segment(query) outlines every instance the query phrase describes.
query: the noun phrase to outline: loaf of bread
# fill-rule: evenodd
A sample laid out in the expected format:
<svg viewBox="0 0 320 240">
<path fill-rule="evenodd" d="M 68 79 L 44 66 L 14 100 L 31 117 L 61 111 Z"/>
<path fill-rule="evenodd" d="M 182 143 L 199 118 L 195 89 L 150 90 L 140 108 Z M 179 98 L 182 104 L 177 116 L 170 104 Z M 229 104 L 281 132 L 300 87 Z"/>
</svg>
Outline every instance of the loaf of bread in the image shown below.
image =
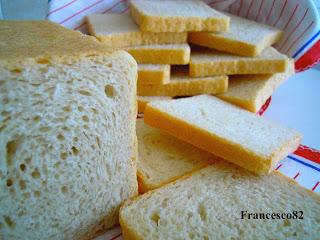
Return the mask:
<svg viewBox="0 0 320 240">
<path fill-rule="evenodd" d="M 256 57 L 249 57 L 233 55 L 214 50 L 210 50 L 206 48 L 197 49 L 192 51 L 190 63 L 189 68 L 190 72 L 190 76 L 194 77 L 198 77 L 218 75 L 253 74 L 262 74 L 284 72 L 287 66 L 288 62 L 288 57 L 280 53 L 275 49 L 271 47 L 268 47 L 263 50 L 261 54 Z"/>
<path fill-rule="evenodd" d="M 168 134 L 158 129 L 149 126 L 145 124 L 143 119 L 137 119 L 137 132 L 139 157 L 137 166 L 138 174 L 139 192 L 143 193 L 162 186 L 167 183 L 171 182 L 190 172 L 198 170 L 210 164 L 216 157 L 209 153 L 177 139 Z"/>
<path fill-rule="evenodd" d="M 211 48 L 225 52 L 228 52 L 236 55 L 249 56 L 253 57 L 259 55 L 266 47 L 271 45 L 277 42 L 281 39 L 282 33 L 279 29 L 249 20 L 231 15 L 229 15 L 231 19 L 230 20 L 230 30 L 227 32 L 214 33 L 208 32 L 192 32 L 188 34 L 188 41 L 195 44 Z"/>
<path fill-rule="evenodd" d="M 163 130 L 176 137 L 193 145 L 234 163 L 257 174 L 267 174 L 271 172 L 278 161 L 284 158 L 290 153 L 297 149 L 302 136 L 294 130 L 274 123 L 263 118 L 253 113 L 249 112 L 209 95 L 200 95 L 195 97 L 184 98 L 167 101 L 157 101 L 147 104 L 144 113 L 144 119 L 146 123 L 152 126 Z"/>
<path fill-rule="evenodd" d="M 190 60 L 190 46 L 187 44 L 159 44 L 155 45 L 145 45 L 129 47 L 125 49 L 128 52 L 133 56 L 138 63 L 153 64 L 164 64 L 181 65 L 188 64 Z"/>
<path fill-rule="evenodd" d="M 200 0 L 163 0 L 159 1 L 145 0 L 130 0 L 130 10 L 132 16 L 143 32 L 177 32 L 200 31 L 227 31 L 229 28 L 229 17 L 211 8 Z"/>
<path fill-rule="evenodd" d="M 31 240 L 55 239 L 91 239 L 98 230 L 109 228 L 118 223 L 118 208 L 124 200 L 137 194 L 136 165 L 135 159 L 137 155 L 135 127 L 136 109 L 136 84 L 137 64 L 129 54 L 123 51 L 111 52 L 101 47 L 95 38 L 70 30 L 48 21 L 34 21 L 20 22 L 0 21 L 0 171 L 0 239 Z"/>
<path fill-rule="evenodd" d="M 249 240 L 258 239 L 307 239 L 314 240 L 319 239 L 320 225 L 320 199 L 318 195 L 297 185 L 294 181 L 274 171 L 270 176 L 256 176 L 223 161 L 216 161 L 214 164 L 198 171 L 185 178 L 127 201 L 120 209 L 120 222 L 124 238 L 129 240 L 188 239 L 245 239 Z M 167 172 L 171 172 L 169 167 Z"/>
<path fill-rule="evenodd" d="M 294 74 L 294 61 L 292 60 L 288 62 L 288 66 L 286 72 L 282 73 L 269 74 L 261 75 L 254 75 L 232 76 L 229 79 L 229 86 L 227 92 L 217 96 L 222 99 L 252 112 L 258 112 L 266 101 L 272 94 L 275 90 L 281 84 L 292 75 Z"/>
<path fill-rule="evenodd" d="M 166 84 L 170 82 L 170 65 L 163 64 L 139 64 L 138 67 L 138 86 L 147 85 L 153 85 Z"/>
<path fill-rule="evenodd" d="M 143 113 L 146 106 L 149 102 L 163 100 L 168 100 L 172 99 L 171 97 L 163 96 L 139 96 L 137 97 L 138 107 L 138 113 Z"/>
<path fill-rule="evenodd" d="M 126 14 L 94 14 L 86 17 L 87 24 L 89 33 L 94 36 L 105 45 L 111 47 L 126 47 L 136 45 L 159 44 L 186 43 L 187 39 L 187 33 L 178 33 L 174 32 L 170 33 L 161 33 L 141 32 L 135 22 L 131 19 L 130 15 Z"/>
<path fill-rule="evenodd" d="M 191 96 L 204 93 L 211 94 L 217 94 L 226 92 L 228 87 L 228 77 L 226 76 L 198 77 L 200 78 L 190 78 L 187 69 L 181 68 L 174 68 L 171 72 L 170 82 L 166 84 L 152 85 L 139 85 L 138 83 L 137 92 L 138 96 L 169 96 L 173 97 L 178 96 Z"/>
</svg>

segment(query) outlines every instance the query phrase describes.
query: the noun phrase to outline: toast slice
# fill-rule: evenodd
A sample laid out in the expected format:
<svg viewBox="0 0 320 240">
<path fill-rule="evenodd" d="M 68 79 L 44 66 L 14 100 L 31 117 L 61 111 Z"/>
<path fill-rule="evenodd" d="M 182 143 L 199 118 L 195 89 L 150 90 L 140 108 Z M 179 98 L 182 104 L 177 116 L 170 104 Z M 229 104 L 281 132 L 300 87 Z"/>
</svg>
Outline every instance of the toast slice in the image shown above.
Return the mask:
<svg viewBox="0 0 320 240">
<path fill-rule="evenodd" d="M 148 104 L 145 109 L 144 116 L 145 122 L 151 126 L 159 128 L 180 139 L 202 149 L 234 163 L 257 174 L 267 174 L 271 172 L 278 161 L 282 159 L 297 148 L 301 139 L 301 135 L 293 129 L 278 125 L 261 117 L 225 102 L 213 96 L 207 95 L 193 96 L 195 97 L 177 99 L 168 101 L 154 102 Z"/>
<path fill-rule="evenodd" d="M 212 48 L 221 51 L 231 53 L 237 55 L 253 57 L 257 56 L 268 46 L 272 45 L 280 40 L 282 36 L 282 31 L 276 28 L 232 15 L 227 15 L 231 17 L 230 26 L 230 30 L 227 32 L 214 33 L 208 32 L 192 32 L 188 34 L 188 41 L 197 45 Z"/>
<path fill-rule="evenodd" d="M 137 166 L 138 174 L 139 191 L 141 194 L 162 186 L 165 184 L 173 181 L 188 173 L 198 170 L 210 164 L 216 157 L 209 153 L 177 139 L 155 128 L 149 126 L 145 124 L 143 119 L 137 119 L 137 133 L 139 158 Z"/>
<path fill-rule="evenodd" d="M 125 49 L 128 52 L 133 56 L 138 63 L 153 64 L 163 64 L 182 65 L 189 64 L 190 58 L 190 52 L 191 52 L 189 44 L 159 44 L 157 45 L 146 45 L 129 47 Z"/>
<path fill-rule="evenodd" d="M 229 17 L 211 8 L 201 1 L 195 0 L 164 0 L 160 1 L 144 0 L 130 0 L 130 6 L 131 14 L 132 16 L 143 32 L 177 32 L 200 31 L 227 31 L 229 27 Z"/>
<path fill-rule="evenodd" d="M 200 94 L 205 93 L 210 94 L 214 94 L 223 93 L 227 91 L 228 85 L 228 77 L 226 76 L 201 77 L 197 78 L 189 78 L 188 72 L 186 68 L 179 67 L 177 68 L 172 68 L 170 82 L 166 84 L 152 85 L 138 85 L 137 90 L 138 96 L 168 96 L 172 97 L 181 96 L 191 96 Z"/>
<path fill-rule="evenodd" d="M 143 113 L 146 106 L 149 102 L 155 101 L 168 100 L 172 99 L 171 97 L 161 96 L 139 96 L 137 97 L 138 107 L 138 113 Z"/>
<path fill-rule="evenodd" d="M 170 82 L 170 65 L 162 64 L 139 64 L 138 67 L 138 86 L 147 85 L 153 85 L 166 84 Z"/>
<path fill-rule="evenodd" d="M 87 16 L 86 19 L 87 24 L 89 33 L 94 36 L 105 45 L 111 47 L 125 47 L 137 45 L 162 44 L 181 43 L 186 43 L 187 39 L 187 33 L 161 33 L 141 32 L 135 22 L 131 18 L 129 14 L 111 14 L 95 14 Z"/>
<path fill-rule="evenodd" d="M 295 73 L 293 60 L 290 61 L 287 69 L 285 73 L 268 74 L 264 75 L 231 76 L 229 79 L 229 86 L 227 92 L 217 96 L 222 99 L 252 112 L 258 112 L 266 101 L 270 97 L 277 87 L 283 83 L 287 79 Z"/>
<path fill-rule="evenodd" d="M 189 176 L 160 188 L 127 201 L 120 209 L 120 223 L 124 239 L 136 240 L 177 239 L 246 239 L 250 240 L 257 239 L 310 239 L 315 240 L 319 238 L 320 224 L 319 226 L 320 199 L 318 195 L 297 185 L 294 181 L 282 175 L 278 172 L 274 172 L 269 176 L 256 176 L 244 170 L 222 161 L 216 161 L 214 164 L 193 173 Z"/>
<path fill-rule="evenodd" d="M 194 77 L 198 77 L 218 75 L 262 74 L 284 72 L 288 64 L 288 57 L 280 53 L 275 49 L 271 47 L 266 47 L 259 56 L 255 57 L 250 57 L 238 56 L 225 53 L 214 50 L 204 49 L 200 49 L 192 51 L 190 64 L 189 67 L 190 72 L 190 76 Z"/>
<path fill-rule="evenodd" d="M 137 153 L 135 124 L 136 112 L 136 84 L 137 64 L 129 54 L 123 51 L 112 52 L 102 47 L 94 37 L 84 35 L 48 21 L 0 21 L 0 140 L 0 180 L 1 184 L 0 199 L 0 213 L 1 239 L 91 239 L 97 231 L 109 228 L 118 223 L 118 209 L 125 199 L 137 195 L 136 164 Z"/>
</svg>

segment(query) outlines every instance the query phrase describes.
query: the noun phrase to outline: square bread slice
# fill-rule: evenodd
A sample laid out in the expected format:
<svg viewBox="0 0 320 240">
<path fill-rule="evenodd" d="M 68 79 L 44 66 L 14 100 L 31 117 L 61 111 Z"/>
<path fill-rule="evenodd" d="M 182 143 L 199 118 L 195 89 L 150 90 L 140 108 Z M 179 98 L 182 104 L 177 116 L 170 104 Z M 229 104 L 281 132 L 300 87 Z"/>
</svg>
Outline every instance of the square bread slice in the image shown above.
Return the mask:
<svg viewBox="0 0 320 240">
<path fill-rule="evenodd" d="M 143 113 L 146 106 L 149 102 L 155 101 L 168 100 L 172 99 L 173 98 L 166 96 L 137 96 L 138 108 L 138 113 Z"/>
<path fill-rule="evenodd" d="M 184 98 L 167 101 L 154 102 L 147 104 L 144 114 L 145 122 L 151 126 L 159 128 L 180 139 L 202 149 L 234 163 L 257 174 L 267 174 L 271 172 L 278 161 L 284 158 L 290 153 L 297 149 L 302 136 L 296 131 L 287 127 L 281 126 L 252 113 L 232 105 L 213 96 L 207 95 L 193 96 L 195 97 Z"/>
<path fill-rule="evenodd" d="M 170 82 L 166 84 L 152 85 L 139 85 L 138 83 L 137 92 L 138 96 L 168 96 L 172 97 L 181 96 L 191 96 L 200 94 L 205 93 L 210 94 L 214 94 L 223 93 L 227 91 L 228 85 L 228 77 L 226 76 L 201 77 L 197 78 L 191 78 L 189 77 L 187 69 L 183 68 L 174 68 L 171 73 Z"/>
<path fill-rule="evenodd" d="M 210 164 L 216 157 L 209 153 L 177 139 L 166 133 L 156 128 L 151 127 L 144 123 L 144 119 L 137 119 L 137 133 L 139 158 L 137 163 L 139 190 L 140 193 L 144 193 L 148 191 L 162 186 L 165 184 L 173 181 L 188 173 L 198 170 Z"/>
<path fill-rule="evenodd" d="M 131 15 L 139 26 L 141 31 L 146 32 L 177 32 L 200 31 L 227 31 L 229 28 L 229 17 L 213 9 L 203 2 L 198 0 L 160 0 L 155 1 L 149 0 L 131 0 L 130 5 Z"/>
<path fill-rule="evenodd" d="M 20 240 L 29 239 L 37 240 L 48 239 L 91 239 L 97 231 L 109 228 L 118 223 L 118 210 L 123 201 L 137 194 L 136 160 L 137 156 L 135 123 L 136 113 L 136 84 L 137 64 L 129 54 L 123 51 L 112 52 L 103 48 L 94 37 L 84 35 L 79 32 L 70 30 L 49 21 L 0 21 L 0 179 L 1 184 L 0 199 L 0 238 Z"/>
<path fill-rule="evenodd" d="M 190 32 L 188 35 L 188 41 L 197 45 L 203 46 L 215 49 L 221 51 L 243 56 L 250 56 L 252 57 L 257 56 L 268 46 L 270 46 L 280 40 L 282 36 L 282 31 L 276 28 L 266 25 L 242 18 L 231 15 L 228 15 L 231 17 L 230 26 L 230 30 L 227 32 L 214 33 L 208 32 Z"/>
<path fill-rule="evenodd" d="M 289 61 L 289 65 L 285 73 L 281 73 L 261 75 L 253 75 L 231 76 L 229 79 L 229 86 L 227 92 L 216 96 L 233 104 L 237 105 L 242 108 L 246 109 L 252 112 L 258 112 L 266 101 L 270 97 L 277 87 L 283 83 L 287 79 L 294 74 L 294 60 Z"/>
<path fill-rule="evenodd" d="M 187 33 L 183 32 L 179 33 L 174 32 L 170 33 L 163 33 L 141 32 L 136 24 L 132 19 L 129 14 L 94 14 L 86 17 L 87 24 L 89 33 L 94 36 L 100 41 L 107 46 L 112 47 L 125 47 L 137 45 L 161 44 L 182 43 L 187 43 Z"/>
<path fill-rule="evenodd" d="M 138 80 L 137 82 L 138 86 L 143 85 L 153 85 L 166 84 L 170 82 L 170 65 L 152 64 L 139 64 L 138 67 Z"/>
<path fill-rule="evenodd" d="M 262 74 L 284 72 L 288 64 L 289 57 L 280 53 L 275 49 L 271 47 L 266 47 L 258 57 L 252 57 L 238 56 L 214 50 L 204 49 L 200 49 L 192 50 L 191 58 L 189 66 L 189 73 L 191 77 L 198 77 L 218 75 Z"/>
<path fill-rule="evenodd" d="M 261 239 L 307 239 L 314 240 L 319 239 L 320 225 L 320 200 L 319 195 L 301 187 L 292 180 L 282 175 L 278 172 L 274 172 L 269 176 L 255 176 L 249 172 L 222 161 L 216 161 L 214 164 L 195 172 L 184 178 L 160 188 L 127 201 L 120 209 L 120 223 L 124 238 L 129 240 L 187 239 L 244 239 L 248 240 Z"/>
<path fill-rule="evenodd" d="M 163 64 L 182 65 L 189 64 L 190 58 L 190 52 L 191 52 L 189 44 L 158 44 L 156 45 L 146 45 L 136 46 L 125 48 L 125 50 L 131 54 L 135 59 L 138 63 L 153 64 Z"/>
</svg>

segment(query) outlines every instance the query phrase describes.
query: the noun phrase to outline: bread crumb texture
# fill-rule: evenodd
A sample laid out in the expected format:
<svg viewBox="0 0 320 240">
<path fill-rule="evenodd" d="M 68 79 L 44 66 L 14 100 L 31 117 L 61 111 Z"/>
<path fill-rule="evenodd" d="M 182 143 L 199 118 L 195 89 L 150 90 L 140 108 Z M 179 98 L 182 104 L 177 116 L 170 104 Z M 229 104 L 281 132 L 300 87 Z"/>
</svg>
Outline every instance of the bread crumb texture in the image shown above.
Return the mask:
<svg viewBox="0 0 320 240">
<path fill-rule="evenodd" d="M 132 240 L 141 239 L 155 240 L 160 239 L 315 239 L 319 239 L 320 223 L 320 201 L 319 196 L 304 189 L 278 173 L 273 173 L 269 176 L 259 177 L 225 162 L 217 161 L 212 165 L 196 172 L 189 177 L 167 185 L 163 187 L 147 193 L 125 203 L 120 210 L 120 223 L 123 230 L 124 238 Z M 303 211 L 303 219 L 241 219 L 241 211 L 247 211 L 251 213 L 292 213 L 292 211 Z"/>
<path fill-rule="evenodd" d="M 136 195 L 137 189 L 135 160 L 136 156 L 135 127 L 136 105 L 135 92 L 137 66 L 133 59 L 125 52 L 117 52 L 110 54 L 93 55 L 87 46 L 96 47 L 95 43 L 89 42 L 85 45 L 78 37 L 81 50 L 88 49 L 88 54 L 63 57 L 56 56 L 48 57 L 53 50 L 45 48 L 51 40 L 54 47 L 60 40 L 52 37 L 55 31 L 43 33 L 38 29 L 39 25 L 26 24 L 26 31 L 31 31 L 29 40 L 31 48 L 29 59 L 20 55 L 28 51 L 18 39 L 17 47 L 23 50 L 20 54 L 14 50 L 15 60 L 5 58 L 8 50 L 1 47 L 0 70 L 0 231 L 0 239 L 89 239 L 99 230 L 111 227 L 118 222 L 118 206 L 126 199 Z M 33 48 L 37 41 L 30 37 L 33 30 L 41 33 L 46 40 L 40 40 L 39 47 L 43 52 Z M 60 55 L 65 51 L 72 53 L 70 45 L 66 44 L 56 50 Z M 69 30 L 60 31 L 62 38 L 70 39 L 69 33 L 79 35 Z M 28 33 L 14 32 L 24 37 Z M 44 54 L 46 58 L 38 58 Z"/>
</svg>

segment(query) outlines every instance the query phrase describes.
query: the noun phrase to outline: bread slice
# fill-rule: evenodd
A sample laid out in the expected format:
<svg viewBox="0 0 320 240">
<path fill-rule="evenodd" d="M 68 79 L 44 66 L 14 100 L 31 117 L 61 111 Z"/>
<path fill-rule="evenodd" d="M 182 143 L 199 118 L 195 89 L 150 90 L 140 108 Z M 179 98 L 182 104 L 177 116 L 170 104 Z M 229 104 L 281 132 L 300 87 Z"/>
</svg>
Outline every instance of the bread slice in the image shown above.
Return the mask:
<svg viewBox="0 0 320 240">
<path fill-rule="evenodd" d="M 227 91 L 228 85 L 228 77 L 226 76 L 201 77 L 197 78 L 189 78 L 187 69 L 183 68 L 173 68 L 171 74 L 170 82 L 166 84 L 152 85 L 139 85 L 138 83 L 137 92 L 138 96 L 169 96 L 173 97 L 178 96 L 191 96 L 204 93 L 213 94 L 223 93 Z"/>
<path fill-rule="evenodd" d="M 107 46 L 112 47 L 125 47 L 137 45 L 160 44 L 182 43 L 186 43 L 187 39 L 187 33 L 174 33 L 176 32 L 168 33 L 161 33 L 141 32 L 135 22 L 131 19 L 130 15 L 126 14 L 94 14 L 86 17 L 87 24 L 89 33 L 94 36 L 100 41 Z"/>
<path fill-rule="evenodd" d="M 200 31 L 227 31 L 229 27 L 229 17 L 211 8 L 201 1 L 195 0 L 164 0 L 160 1 L 144 0 L 131 0 L 130 5 L 131 15 L 140 27 L 141 31 L 148 32 L 177 32 Z"/>
<path fill-rule="evenodd" d="M 294 74 L 294 61 L 290 61 L 287 69 L 285 73 L 281 73 L 261 75 L 254 75 L 232 76 L 230 77 L 228 90 L 227 92 L 217 96 L 222 99 L 252 112 L 258 112 L 266 101 L 270 97 L 277 87 L 281 84 L 292 75 Z"/>
<path fill-rule="evenodd" d="M 146 45 L 129 47 L 125 49 L 128 52 L 133 56 L 138 63 L 153 64 L 164 64 L 181 65 L 188 64 L 190 60 L 190 46 L 187 44 L 161 44 L 163 45 L 157 44 L 159 45 Z"/>
<path fill-rule="evenodd" d="M 138 84 L 139 86 L 146 85 L 153 85 L 166 84 L 170 82 L 170 65 L 152 64 L 139 64 L 138 67 Z"/>
<path fill-rule="evenodd" d="M 118 222 L 118 208 L 124 200 L 137 194 L 136 165 L 135 159 L 137 155 L 135 127 L 136 109 L 136 82 L 137 64 L 129 54 L 123 51 L 112 52 L 101 47 L 95 38 L 70 30 L 48 21 L 34 21 L 20 22 L 0 21 L 0 152 L 0 180 L 1 184 L 0 199 L 0 213 L 1 239 L 89 239 L 99 230 L 109 228 Z"/>
<path fill-rule="evenodd" d="M 277 162 L 285 157 L 296 149 L 301 139 L 301 135 L 296 131 L 286 127 L 278 125 L 261 117 L 232 105 L 213 96 L 207 95 L 194 96 L 196 97 L 185 98 L 168 101 L 152 102 L 147 105 L 144 114 L 145 122 L 151 126 L 159 128 L 180 139 L 212 153 L 236 164 L 257 174 L 266 174 L 270 173 Z"/>
<path fill-rule="evenodd" d="M 288 57 L 280 53 L 275 49 L 271 47 L 266 47 L 259 56 L 255 57 L 250 57 L 238 56 L 225 53 L 214 50 L 204 49 L 192 51 L 190 64 L 189 67 L 190 72 L 190 76 L 195 77 L 199 77 L 217 75 L 254 74 L 262 74 L 271 73 L 284 72 L 288 63 Z"/>
<path fill-rule="evenodd" d="M 192 32 L 188 34 L 188 41 L 195 44 L 238 55 L 245 56 L 250 56 L 252 57 L 257 56 L 268 46 L 270 46 L 280 40 L 282 36 L 282 31 L 276 28 L 258 23 L 253 21 L 231 15 L 229 15 L 231 19 L 230 30 L 227 32 L 216 33 L 204 32 Z"/>
<path fill-rule="evenodd" d="M 143 113 L 145 108 L 148 103 L 153 101 L 168 100 L 172 99 L 171 97 L 163 96 L 139 96 L 137 97 L 138 107 L 138 113 Z"/>
<path fill-rule="evenodd" d="M 319 238 L 320 224 L 320 199 L 318 195 L 298 185 L 292 180 L 282 175 L 278 172 L 274 172 L 269 176 L 256 176 L 248 172 L 220 161 L 182 179 L 128 201 L 120 208 L 120 222 L 124 239 L 136 240 L 177 239 L 246 239 L 250 240 L 257 239 L 309 239 L 315 240 Z"/>
<path fill-rule="evenodd" d="M 209 153 L 201 150 L 189 144 L 179 140 L 155 128 L 153 128 L 145 124 L 143 119 L 137 119 L 137 133 L 139 158 L 137 168 L 138 166 L 138 172 L 139 192 L 144 193 L 148 191 L 162 186 L 167 183 L 171 182 L 190 172 L 198 170 L 210 164 L 215 157 Z"/>
</svg>

